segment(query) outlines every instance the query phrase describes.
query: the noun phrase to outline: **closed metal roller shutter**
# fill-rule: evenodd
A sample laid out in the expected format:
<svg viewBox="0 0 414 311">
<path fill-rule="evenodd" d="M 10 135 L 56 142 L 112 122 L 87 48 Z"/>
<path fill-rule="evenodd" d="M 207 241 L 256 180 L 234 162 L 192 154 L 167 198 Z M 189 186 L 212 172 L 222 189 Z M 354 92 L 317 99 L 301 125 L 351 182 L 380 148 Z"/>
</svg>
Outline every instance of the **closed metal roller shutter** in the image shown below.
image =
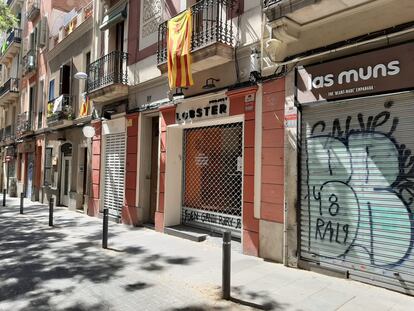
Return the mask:
<svg viewBox="0 0 414 311">
<path fill-rule="evenodd" d="M 105 163 L 104 186 L 104 206 L 109 209 L 109 217 L 118 219 L 120 218 L 124 200 L 125 154 L 125 133 L 118 133 L 116 134 L 109 134 L 105 136 Z"/>
<path fill-rule="evenodd" d="M 323 267 L 349 271 L 350 277 L 414 295 L 414 221 L 412 212 L 414 195 L 414 95 L 407 93 L 389 96 L 382 96 L 303 107 L 302 114 L 301 200 L 300 224 L 301 228 L 301 259 L 318 263 Z"/>
</svg>

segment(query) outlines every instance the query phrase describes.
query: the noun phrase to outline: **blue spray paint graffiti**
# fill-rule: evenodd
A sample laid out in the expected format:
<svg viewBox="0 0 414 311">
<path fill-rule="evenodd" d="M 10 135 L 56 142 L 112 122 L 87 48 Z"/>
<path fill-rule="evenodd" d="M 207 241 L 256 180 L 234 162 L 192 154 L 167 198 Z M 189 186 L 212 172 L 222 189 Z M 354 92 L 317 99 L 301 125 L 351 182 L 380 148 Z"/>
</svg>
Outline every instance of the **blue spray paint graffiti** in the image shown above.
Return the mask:
<svg viewBox="0 0 414 311">
<path fill-rule="evenodd" d="M 414 222 L 411 207 L 414 197 L 414 157 L 409 149 L 395 139 L 394 135 L 399 123 L 399 118 L 391 116 L 390 112 L 386 110 L 375 115 L 366 117 L 361 113 L 357 114 L 355 121 L 350 115 L 341 123 L 339 118 L 330 121 L 318 121 L 312 127 L 306 142 L 307 157 L 308 215 L 308 251 L 319 256 L 346 260 L 360 264 L 365 264 L 382 268 L 391 268 L 403 264 L 411 254 L 414 241 Z"/>
</svg>

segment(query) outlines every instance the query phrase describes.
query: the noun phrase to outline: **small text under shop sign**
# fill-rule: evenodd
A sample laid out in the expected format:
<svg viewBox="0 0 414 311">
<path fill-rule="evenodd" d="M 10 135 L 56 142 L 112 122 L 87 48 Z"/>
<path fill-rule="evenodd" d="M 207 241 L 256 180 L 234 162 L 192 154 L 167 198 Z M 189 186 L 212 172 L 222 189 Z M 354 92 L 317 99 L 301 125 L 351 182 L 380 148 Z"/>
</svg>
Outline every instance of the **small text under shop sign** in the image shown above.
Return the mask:
<svg viewBox="0 0 414 311">
<path fill-rule="evenodd" d="M 198 103 L 191 105 L 184 104 L 178 105 L 176 115 L 176 123 L 184 123 L 190 121 L 197 121 L 217 117 L 224 116 L 228 116 L 229 112 L 229 108 L 227 98 L 227 97 L 210 100 L 207 105 L 201 105 Z"/>
<path fill-rule="evenodd" d="M 213 212 L 209 211 L 204 211 L 191 208 L 183 207 L 182 210 L 183 215 L 182 216 L 183 223 L 196 223 L 208 225 L 213 225 L 219 227 L 231 229 L 236 230 L 241 230 L 242 224 L 242 220 L 240 216 L 236 216 L 218 213 Z"/>
</svg>

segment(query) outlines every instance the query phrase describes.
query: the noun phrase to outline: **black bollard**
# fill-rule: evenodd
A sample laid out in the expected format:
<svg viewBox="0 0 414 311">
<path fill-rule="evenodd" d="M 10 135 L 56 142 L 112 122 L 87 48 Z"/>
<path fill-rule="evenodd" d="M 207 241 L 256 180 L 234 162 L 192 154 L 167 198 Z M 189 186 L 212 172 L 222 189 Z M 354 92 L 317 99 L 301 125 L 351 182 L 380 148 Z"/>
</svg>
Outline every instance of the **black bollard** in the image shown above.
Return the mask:
<svg viewBox="0 0 414 311">
<path fill-rule="evenodd" d="M 52 196 L 49 200 L 49 226 L 53 226 L 53 215 L 54 199 Z"/>
<path fill-rule="evenodd" d="M 226 231 L 223 235 L 223 246 L 222 269 L 222 298 L 228 300 L 230 299 L 231 269 L 231 233 L 230 231 Z"/>
<path fill-rule="evenodd" d="M 20 195 L 20 214 L 23 214 L 24 196 L 24 195 L 23 191 Z"/>
<path fill-rule="evenodd" d="M 7 206 L 6 205 L 6 189 L 3 189 L 3 207 Z"/>
<path fill-rule="evenodd" d="M 108 235 L 108 210 L 109 209 L 105 208 L 103 210 L 103 227 L 102 244 L 102 248 L 107 249 Z"/>
</svg>

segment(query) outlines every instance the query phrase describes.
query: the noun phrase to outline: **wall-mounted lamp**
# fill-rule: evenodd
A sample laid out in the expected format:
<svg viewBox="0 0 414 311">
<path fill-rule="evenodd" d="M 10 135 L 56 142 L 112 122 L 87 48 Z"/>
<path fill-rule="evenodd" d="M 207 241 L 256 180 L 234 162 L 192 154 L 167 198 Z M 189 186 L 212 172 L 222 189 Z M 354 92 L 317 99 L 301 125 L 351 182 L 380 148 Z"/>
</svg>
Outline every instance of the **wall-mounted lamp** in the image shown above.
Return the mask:
<svg viewBox="0 0 414 311">
<path fill-rule="evenodd" d="M 176 90 L 174 94 L 173 95 L 173 99 L 175 100 L 184 98 L 184 96 L 183 89 L 187 89 L 188 88 L 178 87 L 180 88 L 176 88 Z"/>
<path fill-rule="evenodd" d="M 78 73 L 74 74 L 74 78 L 80 80 L 85 80 L 89 77 L 88 76 L 85 72 L 76 72 Z"/>
<path fill-rule="evenodd" d="M 114 109 L 107 109 L 109 110 L 104 110 L 103 114 L 103 118 L 107 120 L 111 120 L 111 116 L 116 113 L 116 110 Z"/>
<path fill-rule="evenodd" d="M 221 79 L 209 78 L 205 80 L 207 81 L 206 82 L 205 84 L 202 88 L 207 90 L 210 89 L 216 88 L 216 86 L 214 82 L 219 82 L 220 80 Z"/>
</svg>

